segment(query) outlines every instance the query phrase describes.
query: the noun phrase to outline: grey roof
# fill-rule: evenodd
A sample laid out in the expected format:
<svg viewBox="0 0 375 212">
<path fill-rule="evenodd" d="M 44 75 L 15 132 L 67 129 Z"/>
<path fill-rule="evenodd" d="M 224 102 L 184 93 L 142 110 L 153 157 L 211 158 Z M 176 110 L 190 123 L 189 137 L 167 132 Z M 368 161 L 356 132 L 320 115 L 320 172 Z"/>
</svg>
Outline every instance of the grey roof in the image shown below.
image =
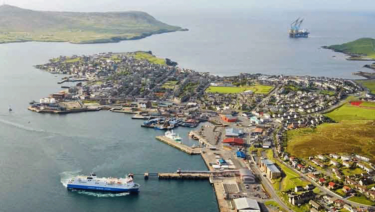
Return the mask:
<svg viewBox="0 0 375 212">
<path fill-rule="evenodd" d="M 267 164 L 267 169 L 268 169 L 273 173 L 280 173 L 280 170 L 273 164 L 269 164 L 268 166 Z"/>
<path fill-rule="evenodd" d="M 254 176 L 254 175 L 251 170 L 247 169 L 239 169 L 240 175 L 243 176 Z"/>
<path fill-rule="evenodd" d="M 263 159 L 262 161 L 261 159 L 261 163 L 267 165 L 271 165 L 275 164 L 271 161 L 267 159 Z"/>
<path fill-rule="evenodd" d="M 236 206 L 237 210 L 247 210 L 245 209 L 259 210 L 260 212 L 260 208 L 257 201 L 253 199 L 245 198 L 237 198 L 239 199 L 234 199 L 234 202 Z"/>
<path fill-rule="evenodd" d="M 228 128 L 230 129 L 226 129 L 226 136 L 238 136 L 244 133 L 242 132 L 244 131 L 234 128 Z"/>
</svg>

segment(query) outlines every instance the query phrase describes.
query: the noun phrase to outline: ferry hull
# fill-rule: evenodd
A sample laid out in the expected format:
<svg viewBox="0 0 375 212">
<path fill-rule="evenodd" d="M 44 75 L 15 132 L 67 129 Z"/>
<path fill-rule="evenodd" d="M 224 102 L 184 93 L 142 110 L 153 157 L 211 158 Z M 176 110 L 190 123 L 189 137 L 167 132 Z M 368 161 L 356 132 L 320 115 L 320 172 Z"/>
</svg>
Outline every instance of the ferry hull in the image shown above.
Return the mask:
<svg viewBox="0 0 375 212">
<path fill-rule="evenodd" d="M 76 190 L 93 191 L 101 192 L 118 193 L 122 193 L 126 192 L 133 193 L 138 193 L 139 191 L 139 186 L 138 186 L 135 188 L 114 188 L 108 187 L 90 186 L 76 185 L 72 184 L 68 184 L 67 187 L 68 190 Z"/>
</svg>

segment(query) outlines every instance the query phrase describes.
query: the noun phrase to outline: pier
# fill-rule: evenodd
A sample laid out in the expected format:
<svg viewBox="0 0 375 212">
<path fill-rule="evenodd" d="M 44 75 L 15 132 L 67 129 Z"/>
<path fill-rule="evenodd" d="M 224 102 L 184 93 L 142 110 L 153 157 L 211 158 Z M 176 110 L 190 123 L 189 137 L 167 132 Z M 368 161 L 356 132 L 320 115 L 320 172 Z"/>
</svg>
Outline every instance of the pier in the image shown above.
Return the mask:
<svg viewBox="0 0 375 212">
<path fill-rule="evenodd" d="M 181 143 L 179 143 L 175 141 L 164 136 L 156 136 L 156 139 L 180 150 L 190 155 L 197 155 L 201 154 L 201 148 L 193 148 L 188 146 Z"/>
<path fill-rule="evenodd" d="M 197 132 L 196 131 L 192 131 L 189 133 L 189 137 L 190 136 L 197 139 L 197 141 L 198 139 L 200 143 L 204 144 L 208 147 L 214 146 L 210 143 Z"/>
</svg>

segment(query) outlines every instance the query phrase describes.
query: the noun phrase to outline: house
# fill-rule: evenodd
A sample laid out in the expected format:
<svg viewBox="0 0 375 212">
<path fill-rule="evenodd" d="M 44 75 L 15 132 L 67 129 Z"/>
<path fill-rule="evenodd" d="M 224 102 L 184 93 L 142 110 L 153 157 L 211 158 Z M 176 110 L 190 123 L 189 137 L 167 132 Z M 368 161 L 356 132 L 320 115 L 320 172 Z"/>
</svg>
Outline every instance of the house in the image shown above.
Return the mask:
<svg viewBox="0 0 375 212">
<path fill-rule="evenodd" d="M 330 158 L 331 157 L 335 159 L 340 159 L 340 156 L 336 154 L 330 154 Z"/>
<path fill-rule="evenodd" d="M 310 200 L 309 203 L 312 207 L 313 208 L 317 209 L 315 210 L 320 210 L 322 207 L 320 204 L 313 200 Z"/>
<path fill-rule="evenodd" d="M 318 177 L 312 173 L 308 173 L 307 176 L 311 178 L 312 180 L 317 181 L 318 181 Z"/>
<path fill-rule="evenodd" d="M 299 192 L 304 190 L 305 189 L 301 186 L 296 186 L 295 188 L 295 192 Z"/>
<path fill-rule="evenodd" d="M 345 194 L 351 193 L 352 191 L 352 189 L 348 186 L 343 186 L 343 188 L 342 189 Z"/>
<path fill-rule="evenodd" d="M 323 178 L 320 178 L 319 180 L 319 184 L 322 185 L 327 181 Z"/>
<path fill-rule="evenodd" d="M 329 196 L 325 195 L 324 197 L 323 195 L 323 199 L 329 204 L 333 204 L 336 199 L 336 198 Z"/>
<path fill-rule="evenodd" d="M 244 144 L 244 140 L 241 138 L 225 138 L 223 141 L 224 144 L 235 145 L 239 146 L 243 146 Z"/>
<path fill-rule="evenodd" d="M 345 161 L 342 163 L 344 167 L 345 166 L 347 168 L 351 168 L 352 166 L 352 164 L 346 161 Z"/>
<path fill-rule="evenodd" d="M 305 186 L 305 190 L 311 190 L 315 189 L 315 186 L 313 184 L 309 184 Z"/>
<path fill-rule="evenodd" d="M 323 155 L 319 155 L 316 157 L 323 161 L 326 161 L 328 159 Z"/>
<path fill-rule="evenodd" d="M 336 161 L 332 160 L 331 159 L 330 164 L 332 164 L 334 166 L 339 167 L 340 163 Z"/>
<path fill-rule="evenodd" d="M 370 160 L 369 158 L 356 154 L 358 155 L 354 156 L 360 160 L 367 162 L 371 161 Z"/>
<path fill-rule="evenodd" d="M 325 164 L 321 163 L 319 160 L 315 159 L 313 159 L 312 162 L 318 166 L 324 168 L 325 166 Z"/>
<path fill-rule="evenodd" d="M 342 161 L 350 161 L 351 160 L 351 156 L 343 155 L 345 156 L 341 156 Z"/>
<path fill-rule="evenodd" d="M 264 140 L 263 145 L 262 147 L 265 149 L 267 149 L 271 148 L 272 144 L 270 141 L 265 141 Z"/>
<path fill-rule="evenodd" d="M 328 185 L 328 189 L 332 190 L 336 188 L 336 183 L 332 182 L 329 182 Z"/>
<path fill-rule="evenodd" d="M 315 195 L 313 191 L 306 191 L 308 192 L 304 192 L 301 194 L 289 194 L 289 202 L 293 205 L 298 205 L 306 203 L 315 198 Z"/>
<path fill-rule="evenodd" d="M 355 212 L 355 211 L 352 207 L 351 205 L 347 204 L 345 204 L 343 208 L 349 211 L 350 212 Z"/>
<path fill-rule="evenodd" d="M 344 207 L 345 203 L 343 200 L 339 199 L 338 199 L 334 201 L 334 204 L 336 208 L 341 209 Z"/>
<path fill-rule="evenodd" d="M 263 133 L 263 129 L 261 128 L 257 128 L 259 127 L 255 128 L 253 132 L 252 133 L 252 134 L 257 135 L 261 135 Z"/>
<path fill-rule="evenodd" d="M 261 212 L 261 210 L 257 201 L 252 199 L 246 198 L 238 198 L 233 200 L 236 207 L 237 212 Z"/>
</svg>

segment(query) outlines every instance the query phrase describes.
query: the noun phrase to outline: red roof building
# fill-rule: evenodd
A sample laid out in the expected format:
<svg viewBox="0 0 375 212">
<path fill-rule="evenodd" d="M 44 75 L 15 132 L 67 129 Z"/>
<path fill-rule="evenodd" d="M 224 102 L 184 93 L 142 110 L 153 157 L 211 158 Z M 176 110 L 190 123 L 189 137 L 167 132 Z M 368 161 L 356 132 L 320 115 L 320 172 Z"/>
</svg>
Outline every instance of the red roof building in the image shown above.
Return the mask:
<svg viewBox="0 0 375 212">
<path fill-rule="evenodd" d="M 334 182 L 329 182 L 328 187 L 330 189 L 334 189 L 336 185 Z"/>
<path fill-rule="evenodd" d="M 236 122 L 237 120 L 237 118 L 233 116 L 229 115 L 221 115 L 221 119 L 224 121 L 229 122 Z"/>
<path fill-rule="evenodd" d="M 233 145 L 242 145 L 244 144 L 244 140 L 240 138 L 227 138 L 223 140 L 223 143 Z"/>
</svg>

